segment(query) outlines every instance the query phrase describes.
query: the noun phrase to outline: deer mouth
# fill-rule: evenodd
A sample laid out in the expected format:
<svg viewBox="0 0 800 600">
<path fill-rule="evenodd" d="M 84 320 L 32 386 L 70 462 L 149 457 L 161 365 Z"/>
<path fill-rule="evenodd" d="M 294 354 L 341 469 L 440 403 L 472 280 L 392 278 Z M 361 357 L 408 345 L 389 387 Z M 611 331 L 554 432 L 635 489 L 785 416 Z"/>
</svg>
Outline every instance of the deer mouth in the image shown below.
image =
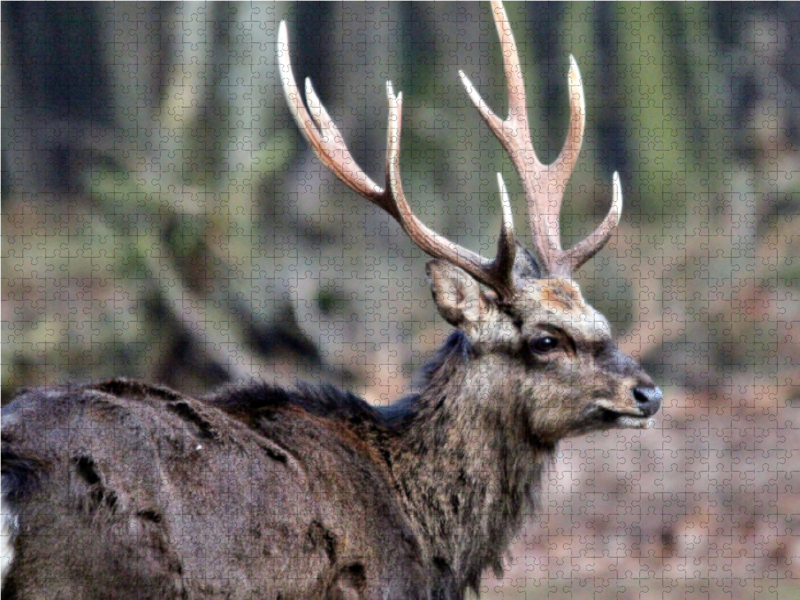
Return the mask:
<svg viewBox="0 0 800 600">
<path fill-rule="evenodd" d="M 643 417 L 634 417 L 627 415 L 619 415 L 615 422 L 616 427 L 620 428 L 641 429 L 647 429 L 652 428 L 655 424 L 654 420 Z"/>
<path fill-rule="evenodd" d="M 607 400 L 599 400 L 592 405 L 590 409 L 591 415 L 598 419 L 605 425 L 612 428 L 647 429 L 654 426 L 654 421 L 641 410 L 633 407 L 616 405 L 612 402 Z"/>
</svg>

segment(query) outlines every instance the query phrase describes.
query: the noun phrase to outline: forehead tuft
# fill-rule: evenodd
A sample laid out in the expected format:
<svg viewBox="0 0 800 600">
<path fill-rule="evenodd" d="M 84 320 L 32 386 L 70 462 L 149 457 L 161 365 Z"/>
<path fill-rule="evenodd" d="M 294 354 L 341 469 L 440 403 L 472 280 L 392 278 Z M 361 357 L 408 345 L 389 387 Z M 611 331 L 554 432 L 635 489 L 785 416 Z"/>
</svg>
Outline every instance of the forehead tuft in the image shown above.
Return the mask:
<svg viewBox="0 0 800 600">
<path fill-rule="evenodd" d="M 583 302 L 583 300 L 577 285 L 570 281 L 566 280 L 557 279 L 548 282 L 542 285 L 539 290 L 539 300 L 543 307 L 563 311 L 572 311 L 578 309 Z"/>
<path fill-rule="evenodd" d="M 585 301 L 577 284 L 569 279 L 534 280 L 525 290 L 523 301 L 530 311 L 525 314 L 525 320 L 531 327 L 539 323 L 550 323 L 564 328 L 577 338 L 593 340 L 607 338 L 611 333 L 610 326 L 606 318 Z"/>
</svg>

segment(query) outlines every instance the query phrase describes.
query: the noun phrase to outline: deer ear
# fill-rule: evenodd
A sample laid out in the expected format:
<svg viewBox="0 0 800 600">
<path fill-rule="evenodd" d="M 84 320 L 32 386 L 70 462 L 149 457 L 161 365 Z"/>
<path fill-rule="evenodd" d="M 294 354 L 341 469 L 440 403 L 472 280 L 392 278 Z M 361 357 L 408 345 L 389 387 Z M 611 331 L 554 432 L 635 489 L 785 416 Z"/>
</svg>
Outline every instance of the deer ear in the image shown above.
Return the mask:
<svg viewBox="0 0 800 600">
<path fill-rule="evenodd" d="M 483 293 L 478 282 L 462 269 L 444 261 L 438 260 L 432 260 L 427 263 L 426 272 L 429 279 L 436 307 L 443 318 L 453 326 L 461 326 L 480 321 L 490 310 L 490 301 Z"/>
</svg>

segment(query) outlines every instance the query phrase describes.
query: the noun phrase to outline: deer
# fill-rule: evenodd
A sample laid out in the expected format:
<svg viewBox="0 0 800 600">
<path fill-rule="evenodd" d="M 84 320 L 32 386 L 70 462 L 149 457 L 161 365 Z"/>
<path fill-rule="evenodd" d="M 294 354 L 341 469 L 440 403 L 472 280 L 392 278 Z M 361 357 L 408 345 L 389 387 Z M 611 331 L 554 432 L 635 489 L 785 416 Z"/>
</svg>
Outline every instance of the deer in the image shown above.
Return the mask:
<svg viewBox="0 0 800 600">
<path fill-rule="evenodd" d="M 522 71 L 512 30 L 500 0 L 490 5 L 503 50 L 509 107 L 505 120 L 495 115 L 463 72 L 459 76 L 482 118 L 506 150 L 522 182 L 534 241 L 532 250 L 515 240 L 510 200 L 501 175 L 497 175 L 503 216 L 495 258 L 488 259 L 456 244 L 426 227 L 414 214 L 402 190 L 399 155 L 403 97 L 389 85 L 385 188 L 374 183 L 353 161 L 341 134 L 306 79 L 304 102 L 292 71 L 286 22 L 280 24 L 277 44 L 281 80 L 291 113 L 320 160 L 351 189 L 390 214 L 416 245 L 432 257 L 426 268 L 437 310 L 454 331 L 424 369 L 418 389 L 386 407 L 374 406 L 351 393 L 328 386 L 298 384 L 293 390 L 266 383 L 236 384 L 201 398 L 129 379 L 30 389 L 2 409 L 2 490 L 4 538 L 4 598 L 87 598 L 456 599 L 478 590 L 484 571 L 502 572 L 502 559 L 527 516 L 537 509 L 537 496 L 561 439 L 614 428 L 647 429 L 662 402 L 662 393 L 636 360 L 617 349 L 608 320 L 587 303 L 572 275 L 604 246 L 618 226 L 622 207 L 621 179 L 614 173 L 611 210 L 592 234 L 567 251 L 560 246 L 559 214 L 567 181 L 579 155 L 585 126 L 584 97 L 577 63 L 571 56 L 568 76 L 570 115 L 566 143 L 551 165 L 540 163 L 531 141 Z"/>
</svg>

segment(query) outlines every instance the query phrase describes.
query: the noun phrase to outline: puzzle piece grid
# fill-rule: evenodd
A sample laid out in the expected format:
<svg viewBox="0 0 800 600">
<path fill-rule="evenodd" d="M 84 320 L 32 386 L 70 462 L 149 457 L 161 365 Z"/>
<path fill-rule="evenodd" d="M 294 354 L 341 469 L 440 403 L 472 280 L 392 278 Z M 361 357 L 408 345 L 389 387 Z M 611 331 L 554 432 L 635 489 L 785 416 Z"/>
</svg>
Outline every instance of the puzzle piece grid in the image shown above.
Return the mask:
<svg viewBox="0 0 800 600">
<path fill-rule="evenodd" d="M 421 220 L 457 242 L 491 256 L 500 222 L 495 173 L 502 170 L 514 199 L 515 222 L 527 244 L 521 188 L 508 161 L 460 88 L 457 71 L 463 68 L 498 115 L 506 112 L 499 49 L 486 7 L 470 4 L 199 4 L 4 5 L 3 200 L 3 401 L 23 386 L 126 375 L 161 381 L 191 393 L 252 376 L 291 384 L 298 379 L 333 381 L 382 404 L 400 396 L 449 330 L 434 309 L 424 277 L 425 255 L 408 242 L 391 219 L 336 182 L 303 142 L 286 109 L 274 56 L 278 23 L 286 17 L 298 53 L 297 76 L 310 76 L 362 169 L 379 182 L 384 158 L 387 78 L 405 95 L 403 166 L 404 186 Z M 542 492 L 541 513 L 531 517 L 498 578 L 484 578 L 482 597 L 661 598 L 676 592 L 690 598 L 791 598 L 800 594 L 798 452 L 800 286 L 797 182 L 798 136 L 793 109 L 799 99 L 796 5 L 689 5 L 513 5 L 507 8 L 522 51 L 535 147 L 547 163 L 557 156 L 566 131 L 566 55 L 575 55 L 584 80 L 588 125 L 584 148 L 571 181 L 563 224 L 567 246 L 589 233 L 607 209 L 612 171 L 620 171 L 624 185 L 624 219 L 612 243 L 577 275 L 583 292 L 614 324 L 622 350 L 637 356 L 666 393 L 655 430 L 596 434 L 564 442 Z"/>
</svg>

